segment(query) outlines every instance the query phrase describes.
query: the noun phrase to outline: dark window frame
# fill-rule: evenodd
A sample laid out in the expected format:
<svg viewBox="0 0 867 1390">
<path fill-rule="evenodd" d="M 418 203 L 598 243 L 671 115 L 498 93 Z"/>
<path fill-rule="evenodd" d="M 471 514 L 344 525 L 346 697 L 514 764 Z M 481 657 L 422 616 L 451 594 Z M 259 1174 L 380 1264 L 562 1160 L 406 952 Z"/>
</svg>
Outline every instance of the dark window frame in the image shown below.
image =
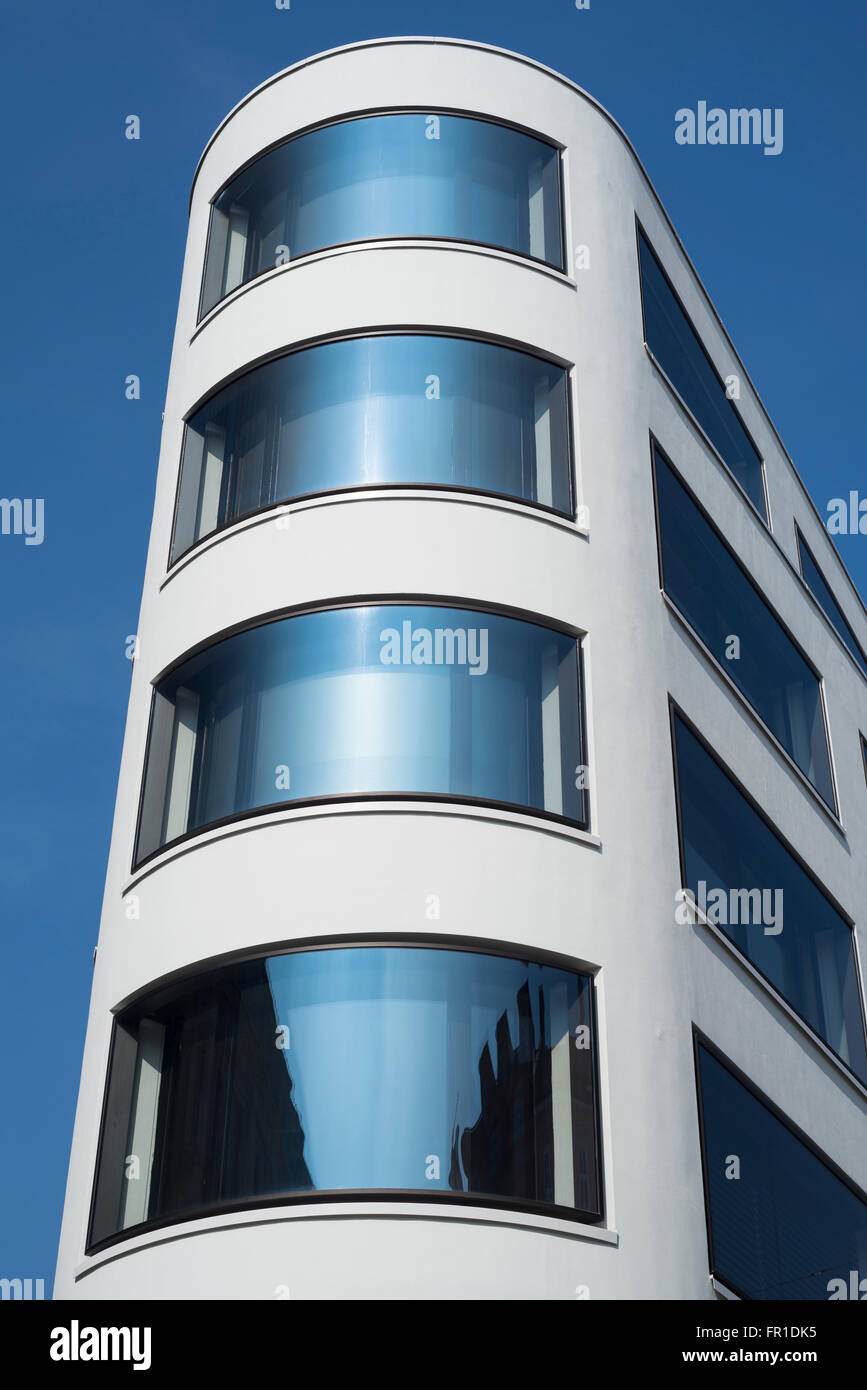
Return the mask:
<svg viewBox="0 0 867 1390">
<path fill-rule="evenodd" d="M 863 679 L 867 680 L 867 655 L 864 651 L 837 599 L 822 567 L 818 562 L 812 549 L 806 540 L 796 519 L 794 523 L 796 549 L 798 564 L 797 572 L 804 586 L 819 609 L 833 632 L 835 637 L 855 665 Z M 837 628 L 832 617 L 826 610 L 819 595 L 814 592 L 804 573 L 803 558 L 804 550 L 812 562 L 829 593 L 832 600 L 856 650 L 860 653 L 862 665 Z"/>
<path fill-rule="evenodd" d="M 657 562 L 660 593 L 693 642 L 773 747 L 783 758 L 838 831 L 845 836 L 845 831 L 840 818 L 840 805 L 830 732 L 824 677 L 734 550 L 704 505 L 651 431 L 650 436 L 651 469 L 657 548 Z M 760 713 L 707 646 L 687 616 L 666 589 L 663 570 L 662 537 L 656 466 L 657 453 L 669 468 L 715 536 L 816 679 L 818 685 L 833 801 L 833 805 L 829 804 L 763 719 Z"/>
<path fill-rule="evenodd" d="M 481 247 L 519 258 L 532 266 L 537 266 L 569 278 L 569 255 L 566 236 L 564 163 L 563 156 L 566 146 L 535 130 L 504 118 L 489 116 L 462 108 L 401 105 L 394 107 L 377 107 L 365 108 L 313 123 L 272 142 L 238 167 L 221 185 L 209 200 L 209 218 L 203 258 L 200 288 L 197 304 L 196 331 L 236 293 L 254 284 L 272 271 L 296 264 L 325 251 L 377 243 L 388 244 L 407 240 Z M 221 298 L 207 311 L 202 310 L 213 222 L 212 207 L 231 184 L 255 164 L 276 150 L 317 131 L 366 119 L 401 115 L 433 115 L 474 121 L 503 128 L 528 137 L 548 146 L 557 155 L 558 185 L 557 223 L 560 235 L 560 265 L 498 244 L 451 237 L 393 235 L 374 238 L 365 238 L 333 243 L 290 258 L 279 267 L 271 267 L 237 286 L 233 291 Z"/>
<path fill-rule="evenodd" d="M 184 414 L 169 546 L 165 570 L 166 578 L 203 546 L 236 527 L 242 527 L 257 517 L 297 503 L 363 492 L 423 491 L 504 501 L 575 524 L 577 511 L 577 476 L 575 438 L 575 364 L 546 354 L 521 342 L 491 334 L 470 334 L 465 331 L 411 325 L 370 329 L 359 332 L 345 331 L 300 341 L 250 362 L 215 385 Z M 497 347 L 524 354 L 563 372 L 566 386 L 566 441 L 569 489 L 571 510 L 567 512 L 511 494 L 455 484 L 412 483 L 362 483 L 345 487 L 327 488 L 272 501 L 220 524 L 173 557 L 181 490 L 184 453 L 189 422 L 215 396 L 267 365 L 303 352 L 333 343 L 358 341 L 363 339 L 405 337 L 409 336 L 442 338 Z"/>
<path fill-rule="evenodd" d="M 659 361 L 648 344 L 644 288 L 640 257 L 640 243 L 643 239 L 709 366 L 717 379 L 723 398 L 728 399 L 724 381 L 679 294 L 667 272 L 645 228 L 636 214 L 635 219 L 635 238 L 636 260 L 642 321 L 642 335 L 645 348 L 656 368 L 661 374 L 680 407 L 724 468 L 727 476 L 761 522 L 766 531 L 771 534 L 770 503 L 765 460 L 733 401 L 728 402 L 759 460 L 764 506 L 764 515 L 749 496 Z"/>
<path fill-rule="evenodd" d="M 578 724 L 581 745 L 580 766 L 589 767 L 586 685 L 585 629 L 499 604 L 482 604 L 477 600 L 464 600 L 451 596 L 396 595 L 355 596 L 344 601 L 333 599 L 275 610 L 231 626 L 198 643 L 169 664 L 151 680 L 150 709 L 133 836 L 130 874 L 135 876 L 162 855 L 198 838 L 238 823 L 311 806 L 349 806 L 363 802 L 413 802 L 488 809 L 523 816 L 586 834 L 591 834 L 591 800 L 588 785 L 582 789 L 584 817 L 581 821 L 539 808 L 482 798 L 468 798 L 446 793 L 393 792 L 342 793 L 337 795 L 277 801 L 231 814 L 185 832 L 139 859 L 138 853 L 147 783 L 148 765 L 156 706 L 157 687 L 168 675 L 194 657 L 225 640 L 251 630 L 307 614 L 376 606 L 422 606 L 458 609 L 506 618 L 548 629 L 571 639 L 575 645 L 579 699 Z"/>
<path fill-rule="evenodd" d="M 85 1256 L 93 1256 L 121 1243 L 172 1226 L 229 1214 L 276 1207 L 295 1207 L 361 1202 L 409 1202 L 421 1204 L 467 1206 L 469 1215 L 473 1207 L 522 1213 L 606 1229 L 607 1214 L 604 1139 L 604 1121 L 597 984 L 599 969 L 559 953 L 486 938 L 405 933 L 370 936 L 358 933 L 331 937 L 301 939 L 271 947 L 247 948 L 181 968 L 144 986 L 118 1003 L 112 1010 L 112 1028 L 102 1094 L 97 1146 L 85 1240 Z M 599 1214 L 542 1202 L 529 1202 L 470 1193 L 416 1189 L 342 1189 L 318 1192 L 292 1192 L 209 1204 L 185 1212 L 134 1224 L 97 1242 L 91 1242 L 109 1107 L 113 1064 L 121 1014 L 138 1002 L 182 991 L 203 975 L 249 961 L 321 950 L 354 948 L 384 947 L 435 950 L 486 955 L 558 968 L 584 978 L 589 984 L 589 1007 L 593 1048 L 594 1151 L 599 1199 Z"/>
<path fill-rule="evenodd" d="M 804 1131 L 743 1072 L 694 1022 L 692 1026 L 695 1080 L 709 1270 L 711 1275 L 743 1301 L 755 1301 L 746 1293 L 731 1283 L 715 1264 L 714 1259 L 703 1096 L 701 1087 L 700 1052 L 701 1047 L 713 1058 L 798 1141 L 860 1200 L 867 1205 L 867 1193 L 815 1143 L 813 1139 Z"/>
<path fill-rule="evenodd" d="M 722 758 L 670 693 L 668 699 L 677 831 L 680 885 L 683 890 L 688 888 L 685 857 L 680 776 L 676 742 L 676 720 L 679 719 L 742 797 L 848 927 L 851 934 L 862 1033 L 867 1043 L 867 1004 L 865 1000 L 855 921 L 830 892 L 807 862 L 776 826 L 769 815 Z M 710 929 L 724 938 L 726 945 L 765 985 L 770 993 L 784 1004 L 810 1038 L 818 1044 L 821 1051 L 835 1062 L 863 1093 L 867 1093 L 867 1085 L 815 1030 L 795 1006 L 749 957 L 742 952 L 735 941 L 719 925 L 711 924 Z"/>
</svg>

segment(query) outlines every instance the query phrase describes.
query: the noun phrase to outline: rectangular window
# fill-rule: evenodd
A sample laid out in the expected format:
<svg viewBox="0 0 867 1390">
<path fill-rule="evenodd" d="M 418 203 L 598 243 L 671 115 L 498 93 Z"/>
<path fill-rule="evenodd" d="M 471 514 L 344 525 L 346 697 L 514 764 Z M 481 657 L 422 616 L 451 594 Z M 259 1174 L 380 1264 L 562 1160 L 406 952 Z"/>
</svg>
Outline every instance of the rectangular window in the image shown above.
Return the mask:
<svg viewBox="0 0 867 1390">
<path fill-rule="evenodd" d="M 850 1069 L 867 1085 L 867 1053 L 852 927 L 706 745 L 675 710 L 673 724 L 683 884 L 708 917 Z"/>
<path fill-rule="evenodd" d="M 712 1274 L 743 1299 L 772 1301 L 861 1299 L 861 1282 L 867 1275 L 867 1197 L 837 1170 L 788 1120 L 699 1037 L 695 1038 L 702 1152 Z"/>
<path fill-rule="evenodd" d="M 830 809 L 836 810 L 820 678 L 721 536 L 653 442 L 662 588 L 703 644 Z"/>
<path fill-rule="evenodd" d="M 807 587 L 820 606 L 863 673 L 867 676 L 867 659 L 850 626 L 837 603 L 798 527 L 796 528 L 801 573 Z"/>
<path fill-rule="evenodd" d="M 650 351 L 730 471 L 739 486 L 766 522 L 767 517 L 762 460 L 727 393 L 726 388 L 683 308 L 655 253 L 639 228 L 638 239 L 645 341 Z"/>
</svg>

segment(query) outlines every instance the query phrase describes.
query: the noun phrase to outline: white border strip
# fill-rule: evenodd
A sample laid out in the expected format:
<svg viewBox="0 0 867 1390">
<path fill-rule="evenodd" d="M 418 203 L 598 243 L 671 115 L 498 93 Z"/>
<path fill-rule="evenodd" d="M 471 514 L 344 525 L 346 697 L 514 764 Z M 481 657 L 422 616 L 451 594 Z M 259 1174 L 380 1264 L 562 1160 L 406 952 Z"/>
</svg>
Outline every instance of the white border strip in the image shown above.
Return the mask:
<svg viewBox="0 0 867 1390">
<path fill-rule="evenodd" d="M 153 1246 L 200 1235 L 215 1234 L 228 1229 L 303 1220 L 409 1219 L 420 1221 L 468 1222 L 481 1225 L 497 1225 L 571 1237 L 614 1246 L 619 1246 L 619 1233 L 610 1228 L 503 1209 L 444 1204 L 382 1201 L 378 1202 L 314 1203 L 234 1213 L 180 1223 L 149 1232 L 109 1248 L 94 1256 L 84 1258 L 74 1269 L 73 1276 L 75 1282 L 109 1263 Z"/>
<path fill-rule="evenodd" d="M 172 565 L 159 585 L 160 592 L 184 569 L 197 558 L 225 540 L 251 528 L 275 522 L 279 518 L 323 507 L 356 503 L 418 500 L 477 506 L 530 518 L 589 540 L 589 528 L 568 517 L 525 503 L 472 490 L 460 491 L 423 487 L 410 488 L 384 484 L 378 488 L 352 490 L 348 489 L 278 502 L 268 509 L 221 528 L 194 545 Z"/>
<path fill-rule="evenodd" d="M 233 835 L 252 832 L 261 827 L 299 820 L 335 815 L 444 815 L 505 824 L 539 831 L 601 849 L 603 843 L 599 836 L 564 823 L 518 812 L 454 802 L 435 802 L 420 800 L 388 800 L 362 801 L 314 804 L 297 807 L 287 807 L 271 815 L 254 813 L 213 830 L 194 835 L 136 870 L 121 889 L 122 898 L 153 872 L 187 853 Z"/>
</svg>

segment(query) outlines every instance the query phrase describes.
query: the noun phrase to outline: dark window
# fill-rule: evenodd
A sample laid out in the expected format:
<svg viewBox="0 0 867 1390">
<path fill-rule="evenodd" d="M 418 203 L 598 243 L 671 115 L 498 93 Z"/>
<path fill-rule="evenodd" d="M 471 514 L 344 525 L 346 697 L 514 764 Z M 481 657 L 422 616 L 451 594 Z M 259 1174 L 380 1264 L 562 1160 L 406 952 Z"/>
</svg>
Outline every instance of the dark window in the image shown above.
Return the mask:
<svg viewBox="0 0 867 1390">
<path fill-rule="evenodd" d="M 584 825 L 586 792 L 576 785 L 583 757 L 579 652 L 575 638 L 553 629 L 493 613 L 432 606 L 384 604 L 312 612 L 260 625 L 212 645 L 181 664 L 156 687 L 146 767 L 136 862 L 179 837 L 220 821 L 289 802 L 384 795 L 429 796 L 514 806 Z"/>
<path fill-rule="evenodd" d="M 684 883 L 706 914 L 840 1058 L 867 1085 L 867 1055 L 857 966 L 852 929 L 764 818 L 678 714 L 673 715 Z"/>
<path fill-rule="evenodd" d="M 332 124 L 288 140 L 253 162 L 231 181 L 213 203 L 201 301 L 202 316 L 238 286 L 287 261 L 328 246 L 389 237 L 455 239 L 499 247 L 563 268 L 559 151 L 551 145 L 512 128 L 483 120 L 456 116 L 403 113 L 365 117 Z"/>
<path fill-rule="evenodd" d="M 699 1041 L 697 1047 L 702 1147 L 713 1275 L 741 1297 L 753 1300 L 824 1300 L 863 1296 L 850 1291 L 867 1275 L 867 1198 L 839 1176 L 818 1151 L 795 1132 L 774 1107 L 735 1074 L 716 1053 Z"/>
<path fill-rule="evenodd" d="M 340 489 L 404 484 L 469 489 L 513 497 L 572 515 L 566 371 L 527 353 L 488 343 L 453 337 L 405 334 L 372 336 L 327 343 L 283 356 L 250 372 L 210 398 L 187 422 L 172 554 L 173 561 L 206 535 L 252 512 L 296 497 Z"/>
<path fill-rule="evenodd" d="M 654 455 L 663 589 L 725 672 L 831 809 L 835 802 L 824 716 L 820 678 L 665 458 L 654 443 Z"/>
<path fill-rule="evenodd" d="M 801 572 L 805 583 L 864 674 L 867 675 L 867 659 L 850 626 L 838 605 L 800 531 L 796 527 Z"/>
<path fill-rule="evenodd" d="M 638 234 L 645 340 L 649 349 L 711 442 L 741 488 L 763 519 L 767 518 L 762 461 L 696 332 L 682 307 L 655 254 L 640 230 Z"/>
<path fill-rule="evenodd" d="M 602 1215 L 592 980 L 571 970 L 482 952 L 422 947 L 354 946 L 292 952 L 225 967 L 173 985 L 123 1011 L 116 1021 L 89 1242 L 91 1246 L 145 1223 L 189 1219 L 208 1210 L 303 1199 L 319 1193 L 388 1191 L 455 1201 L 469 1197 L 516 1205 L 552 1204 L 565 1215 L 598 1222 Z"/>
</svg>

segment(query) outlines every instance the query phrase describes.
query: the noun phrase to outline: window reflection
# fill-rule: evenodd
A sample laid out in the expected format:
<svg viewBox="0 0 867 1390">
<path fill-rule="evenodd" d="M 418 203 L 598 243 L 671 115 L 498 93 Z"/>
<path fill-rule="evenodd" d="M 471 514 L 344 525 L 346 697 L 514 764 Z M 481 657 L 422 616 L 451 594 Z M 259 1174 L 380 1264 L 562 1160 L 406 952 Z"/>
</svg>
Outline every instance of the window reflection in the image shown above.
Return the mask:
<svg viewBox="0 0 867 1390">
<path fill-rule="evenodd" d="M 659 449 L 654 445 L 654 457 L 663 584 L 666 593 L 751 706 L 833 811 L 835 800 L 819 678 L 720 536 L 691 496 Z"/>
<path fill-rule="evenodd" d="M 867 675 L 867 659 L 848 622 L 842 612 L 800 531 L 796 527 L 796 532 L 802 576 L 807 587 L 817 601 L 839 636 L 864 674 Z"/>
<path fill-rule="evenodd" d="M 601 1218 L 591 980 L 568 970 L 486 953 L 418 947 L 343 947 L 290 953 L 227 967 L 175 986 L 125 1011 L 117 1021 L 90 1244 L 144 1222 L 190 1216 L 205 1208 L 338 1191 L 389 1191 L 555 1205 L 593 1221 Z"/>
<path fill-rule="evenodd" d="M 773 985 L 834 1052 L 867 1084 L 867 1055 L 852 929 L 699 739 L 675 716 L 675 743 L 685 882 L 697 901 L 707 900 L 721 930 Z"/>
<path fill-rule="evenodd" d="M 806 1144 L 711 1050 L 699 1043 L 698 1056 L 704 1166 L 714 1275 L 742 1298 L 760 1300 L 826 1300 L 851 1286 L 851 1274 L 856 1271 L 856 1282 L 867 1275 L 867 1201 L 835 1173 L 818 1152 Z M 739 1177 L 730 1177 L 732 1155 L 739 1159 Z"/>
<path fill-rule="evenodd" d="M 747 496 L 765 520 L 767 516 L 761 459 L 699 338 L 681 306 L 652 248 L 639 230 L 639 257 L 646 343 L 651 352 Z"/>
<path fill-rule="evenodd" d="M 207 401 L 187 423 L 172 552 L 173 562 L 202 537 L 256 510 L 296 497 L 345 488 L 408 484 L 472 489 L 509 496 L 572 514 L 566 372 L 530 354 L 488 343 L 438 335 L 376 335 L 328 343 L 287 355 L 251 371 Z"/>
</svg>

